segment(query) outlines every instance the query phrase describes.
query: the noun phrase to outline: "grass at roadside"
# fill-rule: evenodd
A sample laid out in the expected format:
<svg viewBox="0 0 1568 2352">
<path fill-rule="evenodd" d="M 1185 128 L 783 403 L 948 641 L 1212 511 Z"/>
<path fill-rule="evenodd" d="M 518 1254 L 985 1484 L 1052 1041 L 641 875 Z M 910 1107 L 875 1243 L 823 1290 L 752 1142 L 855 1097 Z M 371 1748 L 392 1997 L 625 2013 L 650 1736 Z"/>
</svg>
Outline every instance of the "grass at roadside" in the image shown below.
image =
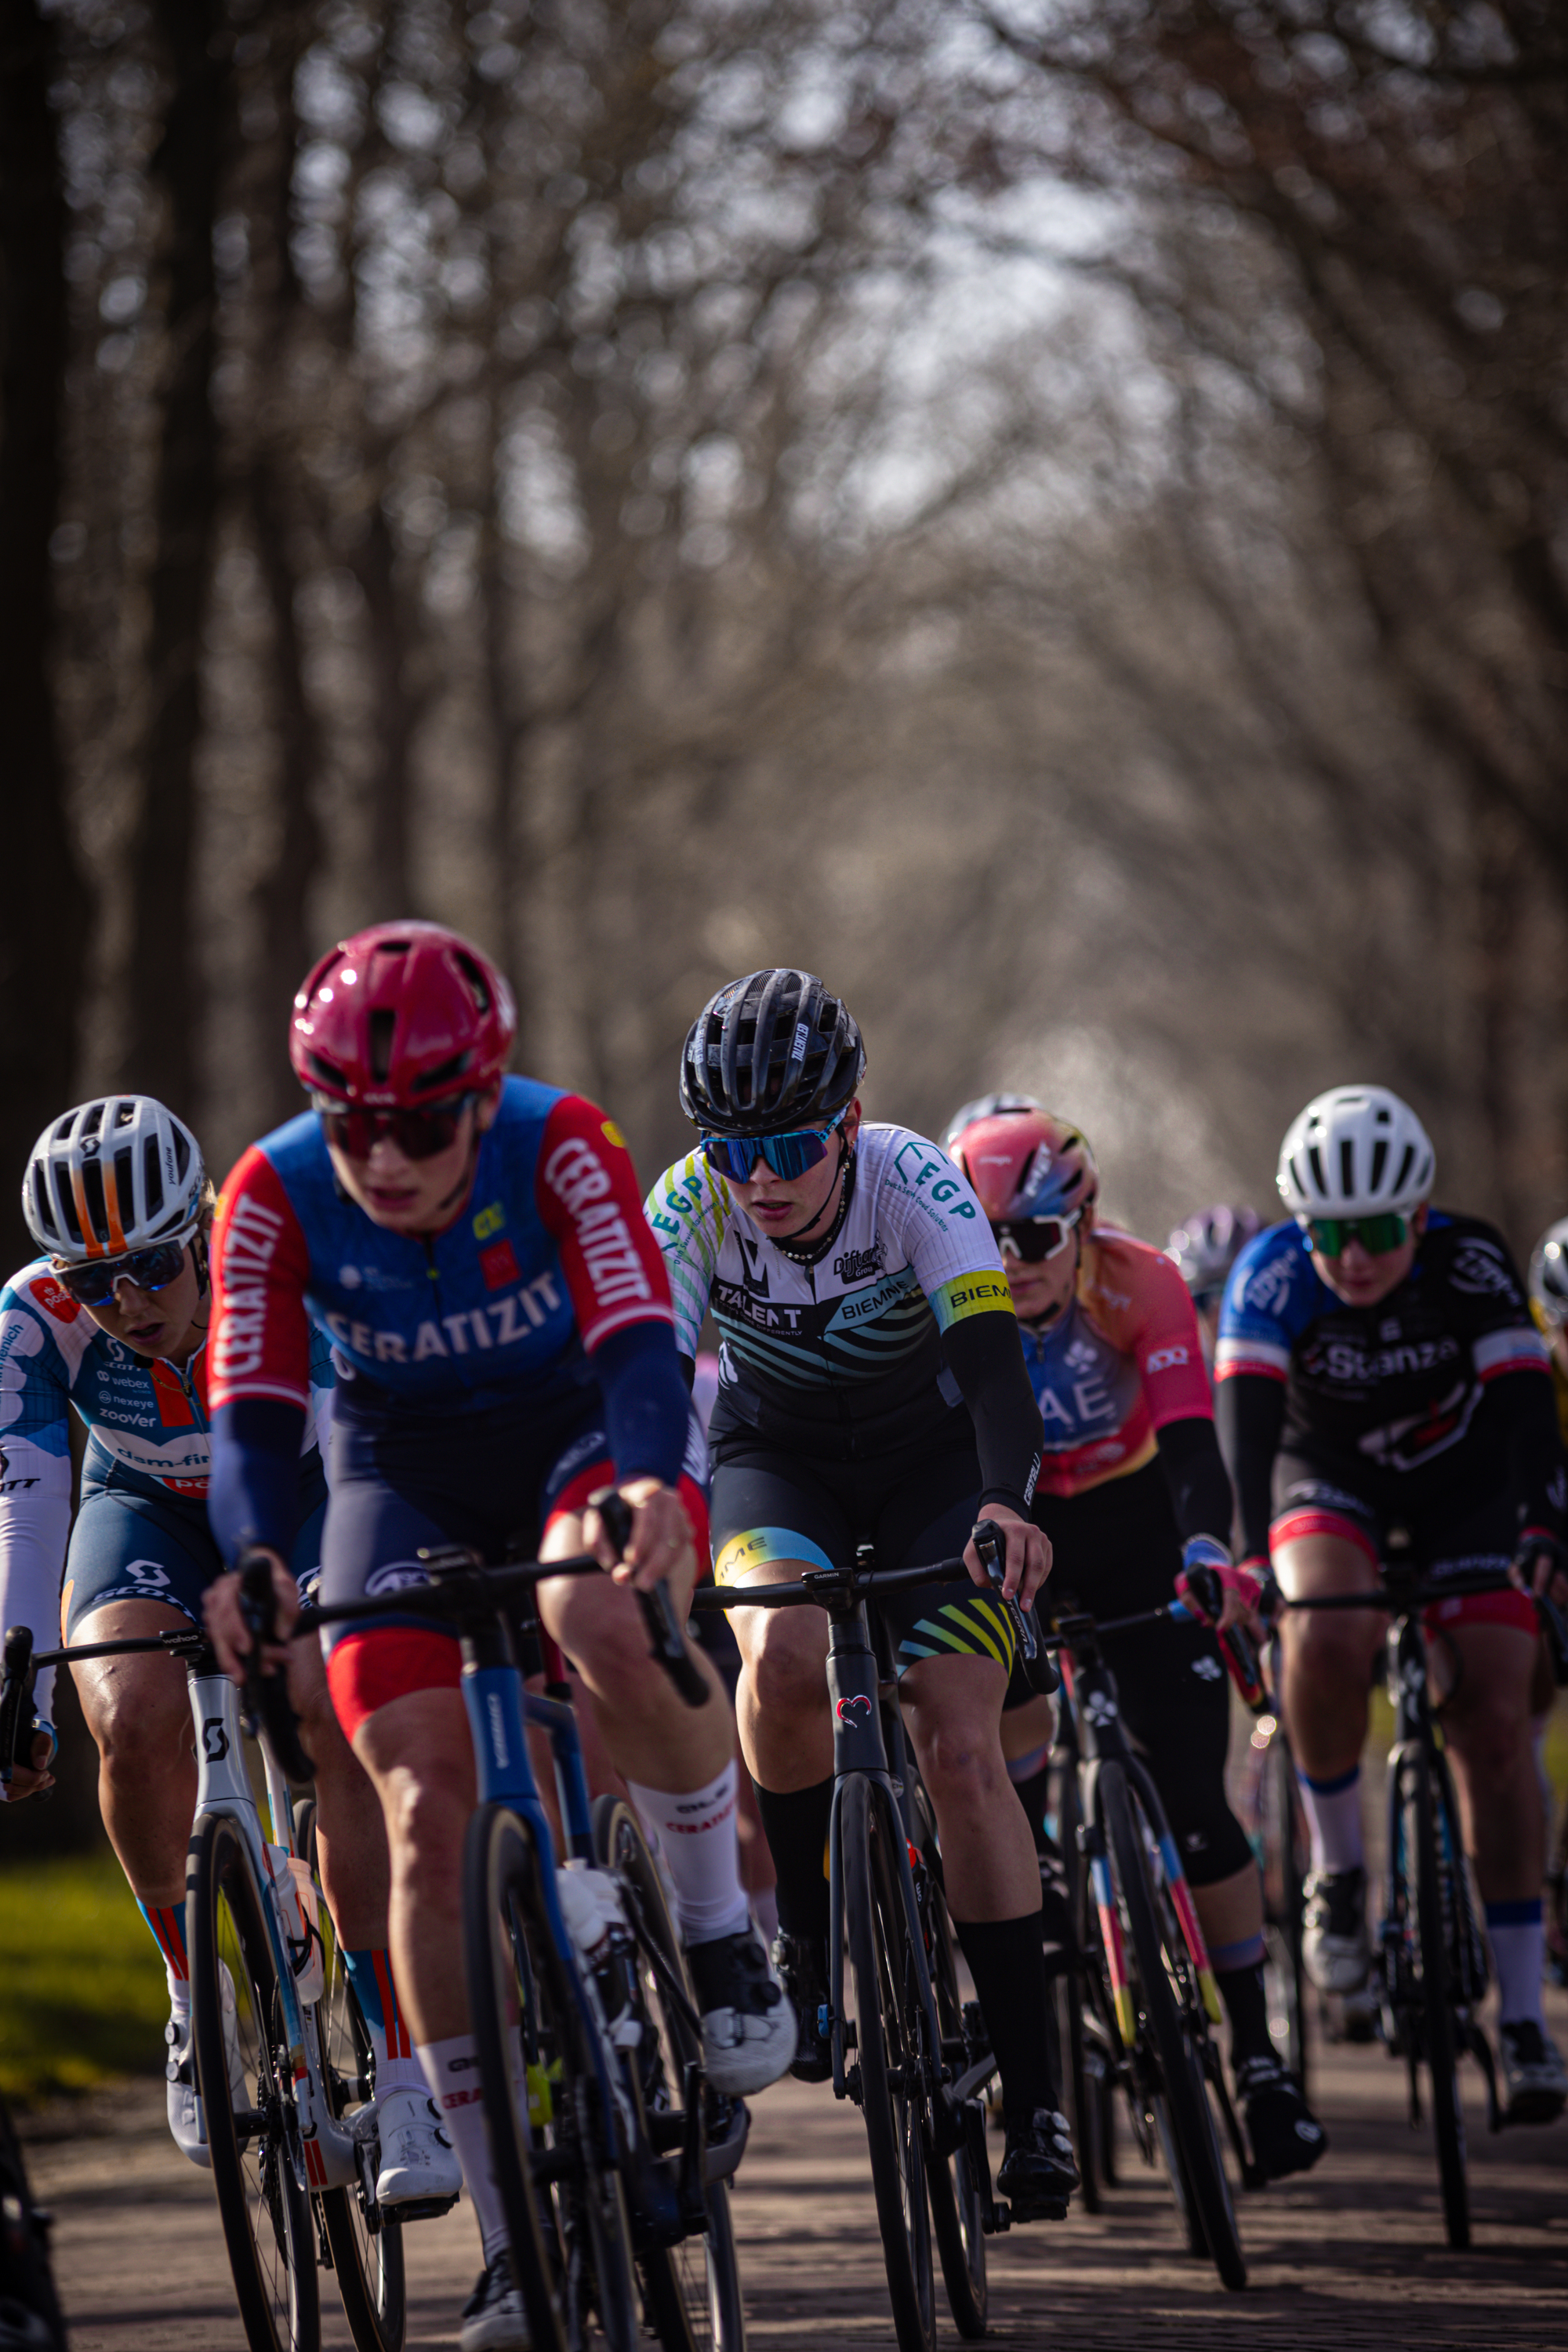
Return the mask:
<svg viewBox="0 0 1568 2352">
<path fill-rule="evenodd" d="M 0 1873 L 0 2094 L 24 2105 L 54 2094 L 84 2090 L 115 2074 L 162 2071 L 162 2029 L 169 2010 L 163 1965 L 112 1853 L 6 1866 Z"/>
</svg>

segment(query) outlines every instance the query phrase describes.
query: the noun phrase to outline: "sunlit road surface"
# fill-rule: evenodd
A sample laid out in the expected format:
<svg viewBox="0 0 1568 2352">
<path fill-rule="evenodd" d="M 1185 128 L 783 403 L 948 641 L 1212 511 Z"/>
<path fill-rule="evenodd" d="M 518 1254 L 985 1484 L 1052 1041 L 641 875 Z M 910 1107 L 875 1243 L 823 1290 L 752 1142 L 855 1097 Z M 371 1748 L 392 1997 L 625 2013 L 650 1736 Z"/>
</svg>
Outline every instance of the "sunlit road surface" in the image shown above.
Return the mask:
<svg viewBox="0 0 1568 2352">
<path fill-rule="evenodd" d="M 1468 2067 L 1475 2243 L 1460 2255 L 1444 2245 L 1430 2132 L 1406 2127 L 1401 2072 L 1379 2048 L 1322 2051 L 1317 2078 L 1332 2151 L 1309 2180 L 1243 2200 L 1241 2221 L 1252 2282 L 1244 2294 L 1226 2294 L 1208 2267 L 1182 2253 L 1168 2193 L 1121 2135 L 1122 2180 L 1100 2216 L 1031 2227 L 989 2242 L 993 2336 L 1017 2346 L 1208 2347 L 1274 2352 L 1276 2347 L 1515 2347 L 1563 2352 L 1568 2345 L 1568 2126 L 1488 2137 L 1474 2066 Z M 76 2352 L 243 2352 L 209 2181 L 178 2156 L 163 2127 L 161 2084 L 105 2096 L 91 2110 L 95 2135 L 32 2141 L 37 2192 L 55 2212 L 58 2263 Z M 788 2083 L 757 2101 L 752 2137 L 736 2200 L 752 2347 L 825 2352 L 891 2342 L 861 2126 L 826 2090 Z M 409 2229 L 410 2347 L 455 2345 L 458 2312 L 479 2268 L 478 2235 L 466 2203 L 447 2219 Z M 324 2345 L 350 2344 L 330 2275 L 321 2274 Z M 1552 2024 L 1568 2041 L 1568 2001 L 1553 1997 Z M 943 2342 L 959 2342 L 943 2310 Z"/>
</svg>

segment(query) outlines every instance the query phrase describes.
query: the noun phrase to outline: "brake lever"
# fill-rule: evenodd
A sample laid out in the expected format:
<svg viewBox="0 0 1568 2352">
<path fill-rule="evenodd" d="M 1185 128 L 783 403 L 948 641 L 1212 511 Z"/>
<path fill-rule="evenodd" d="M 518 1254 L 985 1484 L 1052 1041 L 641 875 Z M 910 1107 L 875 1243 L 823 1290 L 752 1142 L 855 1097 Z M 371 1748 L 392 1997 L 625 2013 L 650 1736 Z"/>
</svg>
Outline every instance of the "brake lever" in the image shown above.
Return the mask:
<svg viewBox="0 0 1568 2352">
<path fill-rule="evenodd" d="M 0 1783 L 9 1787 L 17 1761 L 16 1744 L 22 1731 L 22 1715 L 31 1693 L 33 1678 L 33 1633 L 28 1626 L 16 1626 L 6 1630 L 4 1644 L 4 1679 L 0 1685 Z"/>
<path fill-rule="evenodd" d="M 662 1579 L 650 1591 L 634 1588 L 651 1645 L 651 1652 L 687 1706 L 694 1709 L 706 1706 L 711 1696 L 710 1686 L 688 1651 L 683 1630 L 666 1583 Z M 623 1496 L 614 1488 L 605 1488 L 589 1496 L 590 1506 L 597 1511 L 615 1550 L 624 1558 L 632 1535 L 632 1511 Z"/>
<path fill-rule="evenodd" d="M 261 1646 L 275 1638 L 276 1599 L 269 1555 L 257 1549 L 241 1554 L 239 1605 L 253 1644 L 245 1661 L 245 1699 L 249 1726 L 266 1738 L 278 1766 L 290 1782 L 310 1782 L 315 1776 L 315 1764 L 300 1739 L 300 1718 L 289 1699 L 284 1671 L 263 1666 Z"/>
<path fill-rule="evenodd" d="M 1012 1627 L 1031 1687 L 1040 1696 L 1055 1696 L 1061 1688 L 1059 1673 L 1048 1652 L 1040 1645 L 1033 1606 L 1026 1612 L 1015 1598 L 1001 1591 L 1005 1581 L 1005 1538 L 995 1522 L 983 1518 L 973 1528 L 972 1540 Z"/>
</svg>

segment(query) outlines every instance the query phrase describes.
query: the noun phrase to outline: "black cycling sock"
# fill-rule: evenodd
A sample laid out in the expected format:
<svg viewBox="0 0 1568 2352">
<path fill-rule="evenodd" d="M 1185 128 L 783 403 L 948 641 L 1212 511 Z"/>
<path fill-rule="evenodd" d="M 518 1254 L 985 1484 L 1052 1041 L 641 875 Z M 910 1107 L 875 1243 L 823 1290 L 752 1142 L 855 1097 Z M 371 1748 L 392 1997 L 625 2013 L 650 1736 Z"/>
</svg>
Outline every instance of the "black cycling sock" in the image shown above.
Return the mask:
<svg viewBox="0 0 1568 2352">
<path fill-rule="evenodd" d="M 1058 2109 L 1059 2101 L 1047 2022 L 1051 1997 L 1046 1976 L 1038 1909 L 1023 1916 L 1003 1921 L 953 1922 L 955 1934 L 972 1975 L 1001 2075 L 1005 2113 L 1009 2120 L 1027 2118 L 1037 2108 Z"/>
<path fill-rule="evenodd" d="M 1263 1962 L 1259 1961 L 1240 1968 L 1215 1971 L 1216 1983 L 1229 2020 L 1233 2066 L 1251 2058 L 1274 2054 L 1269 2029 Z"/>
<path fill-rule="evenodd" d="M 1013 1784 L 1037 1847 L 1041 1845 L 1048 1801 L 1051 1766 L 1047 1763 L 1026 1780 Z"/>
<path fill-rule="evenodd" d="M 753 1781 L 762 1820 L 777 1874 L 776 1897 L 780 1929 L 797 1937 L 813 1938 L 825 1948 L 829 1931 L 829 1889 L 826 1873 L 826 1852 L 834 1784 L 831 1775 L 812 1787 L 785 1793 L 771 1791 Z"/>
</svg>

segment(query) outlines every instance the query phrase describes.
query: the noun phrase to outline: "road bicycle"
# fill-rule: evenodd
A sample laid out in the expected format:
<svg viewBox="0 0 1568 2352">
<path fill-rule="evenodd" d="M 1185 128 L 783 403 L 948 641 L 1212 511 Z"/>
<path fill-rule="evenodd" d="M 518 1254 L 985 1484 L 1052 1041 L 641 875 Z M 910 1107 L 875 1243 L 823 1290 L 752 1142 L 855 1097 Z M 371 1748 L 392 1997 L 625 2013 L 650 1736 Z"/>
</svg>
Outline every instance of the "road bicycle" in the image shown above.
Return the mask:
<svg viewBox="0 0 1568 2352">
<path fill-rule="evenodd" d="M 697 1611 L 816 1605 L 828 1615 L 827 1679 L 834 1738 L 834 1789 L 829 1837 L 829 2000 L 817 2025 L 829 2046 L 835 2096 L 853 2100 L 865 2116 L 874 2194 L 896 2334 L 901 2352 L 930 2352 L 936 2337 L 932 2237 L 959 2335 L 976 2339 L 987 2333 L 986 2236 L 1010 2226 L 1010 2208 L 993 2198 L 981 2093 L 996 2070 L 978 2004 L 962 2000 L 933 1811 L 905 1743 L 887 1632 L 875 1605 L 878 1596 L 965 1576 L 962 1559 L 886 1571 L 876 1569 L 873 1546 L 860 1547 L 855 1566 L 808 1570 L 799 1581 L 699 1591 Z M 996 1586 L 1000 1585 L 1001 1538 L 984 1521 L 975 1537 Z M 1017 1636 L 1032 1658 L 1037 1638 L 1032 1622 L 1007 1601 Z"/>
<path fill-rule="evenodd" d="M 1265 1980 L 1272 2033 L 1304 2097 L 1308 2095 L 1310 1994 L 1303 1957 L 1304 1881 L 1309 1864 L 1309 1843 L 1297 1774 L 1283 1718 L 1277 1706 L 1256 1718 L 1245 1762 L 1247 1826 L 1262 1876 L 1264 1904 Z"/>
<path fill-rule="evenodd" d="M 550 1578 L 604 1572 L 590 1555 L 546 1563 L 510 1557 L 495 1566 L 455 1545 L 418 1554 L 428 1583 L 397 1591 L 396 1612 L 439 1619 L 458 1631 L 479 1787 L 464 1848 L 463 1945 L 491 2158 L 507 2218 L 513 2277 L 528 2315 L 533 2352 L 577 2352 L 596 2331 L 614 2352 L 636 2352 L 645 2322 L 668 2352 L 742 2352 L 745 2324 L 728 2191 L 750 2128 L 744 2102 L 720 2097 L 704 2081 L 699 2011 L 656 1864 L 631 1807 L 609 1798 L 591 1806 L 563 1660 L 532 1616 L 536 1586 Z M 710 1700 L 662 1588 L 639 1596 L 658 1660 L 689 1705 Z M 529 1753 L 527 1726 L 545 1733 L 553 1759 L 566 1851 L 562 1869 Z M 295 1633 L 387 1613 L 384 1597 L 306 1609 Z M 543 1696 L 527 1691 L 519 1664 L 514 1623 L 537 1642 L 548 1685 Z M 611 1496 L 595 1498 L 617 1545 L 630 1527 Z"/>
<path fill-rule="evenodd" d="M 401 2226 L 423 2214 L 448 2210 L 452 2198 L 382 2210 L 374 2198 L 379 2161 L 372 2044 L 335 1943 L 314 1866 L 313 1803 L 295 1807 L 271 1732 L 260 1734 L 272 1835 L 266 1835 L 246 1764 L 246 1724 L 239 1688 L 222 1673 L 204 1633 L 194 1627 L 34 1653 L 28 1628 L 6 1633 L 0 1724 L 16 1718 L 37 1667 L 156 1650 L 182 1660 L 186 1669 L 198 1769 L 197 1806 L 187 1853 L 186 1932 L 196 2086 L 203 2101 L 213 2181 L 243 2326 L 251 2352 L 315 2352 L 320 2341 L 319 2268 L 333 2272 L 357 2352 L 401 2352 L 406 2315 Z"/>
<path fill-rule="evenodd" d="M 1378 1591 L 1279 1601 L 1277 1606 L 1294 1611 L 1378 1608 L 1391 1616 L 1385 1652 L 1387 1685 L 1396 1717 L 1387 1778 L 1388 1833 L 1383 1911 L 1373 1960 L 1383 2035 L 1391 2055 L 1406 2063 L 1410 2125 L 1422 2123 L 1421 2074 L 1427 2076 L 1447 2240 L 1457 2250 L 1469 2245 L 1470 2229 L 1466 2132 L 1458 2063 L 1467 2053 L 1478 2063 L 1485 2088 L 1490 2130 L 1503 2128 L 1493 2053 L 1478 2017 L 1489 1981 L 1489 1960 L 1448 1764 L 1431 1703 L 1424 1611 L 1437 1601 L 1460 1595 L 1510 1590 L 1508 1576 L 1493 1571 L 1447 1575 L 1424 1582 L 1403 1530 L 1389 1530 Z M 1536 1595 L 1538 1615 L 1562 1671 L 1568 1646 L 1561 1614 L 1547 1599 Z"/>
<path fill-rule="evenodd" d="M 1115 2185 L 1115 2094 L 1121 2093 L 1144 2161 L 1163 2160 L 1192 2253 L 1210 2258 L 1226 2288 L 1241 2289 L 1247 2275 L 1225 2156 L 1227 2145 L 1243 2182 L 1256 2182 L 1211 2028 L 1221 2021 L 1218 1992 L 1178 1850 L 1148 1769 L 1131 1749 L 1121 1722 L 1115 1679 L 1100 1645 L 1106 1635 L 1187 1614 L 1179 1601 L 1101 1625 L 1074 1603 L 1053 1615 L 1044 1638 L 1058 1653 L 1068 1700 L 1059 1734 L 1062 1759 L 1056 1825 L 1076 1944 L 1061 2000 L 1063 2069 L 1085 2181 Z"/>
</svg>

